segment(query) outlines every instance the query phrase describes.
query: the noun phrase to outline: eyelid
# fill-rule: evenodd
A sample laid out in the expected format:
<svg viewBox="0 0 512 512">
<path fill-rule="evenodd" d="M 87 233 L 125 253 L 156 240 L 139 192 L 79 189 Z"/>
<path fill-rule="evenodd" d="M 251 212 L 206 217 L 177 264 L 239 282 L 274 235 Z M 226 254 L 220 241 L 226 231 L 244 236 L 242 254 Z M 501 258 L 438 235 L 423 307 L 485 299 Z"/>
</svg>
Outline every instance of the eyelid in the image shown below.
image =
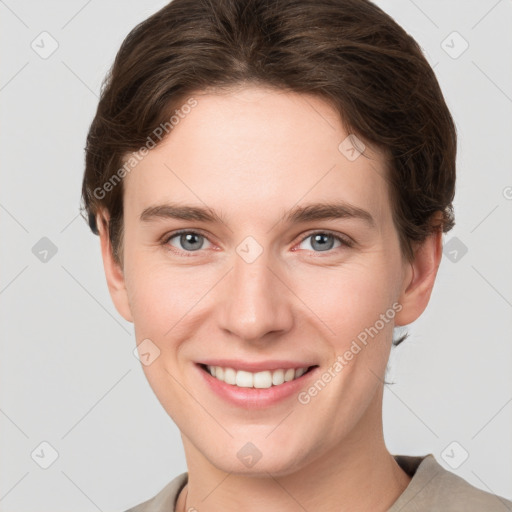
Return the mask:
<svg viewBox="0 0 512 512">
<path fill-rule="evenodd" d="M 198 234 L 206 238 L 210 241 L 208 237 L 202 230 L 197 228 L 189 229 L 184 228 L 178 230 L 172 231 L 163 235 L 162 238 L 162 242 L 166 242 L 180 234 Z"/>
<path fill-rule="evenodd" d="M 326 229 L 317 229 L 307 232 L 305 235 L 304 234 L 296 246 L 300 244 L 310 237 L 316 234 L 326 234 L 331 236 L 335 239 L 341 242 L 342 246 L 351 247 L 355 245 L 355 241 L 346 235 Z M 334 252 L 334 249 L 326 251 L 312 251 L 312 252 L 320 254 L 324 252 L 328 254 Z"/>
<path fill-rule="evenodd" d="M 182 234 L 197 234 L 203 237 L 211 244 L 214 244 L 207 235 L 200 229 L 195 228 L 193 229 L 187 229 L 186 228 L 178 230 L 167 233 L 161 238 L 160 243 L 169 251 L 179 255 L 184 255 L 187 257 L 193 257 L 195 253 L 201 252 L 201 250 L 197 251 L 185 251 L 174 247 L 169 245 L 169 241 L 174 238 Z"/>
</svg>

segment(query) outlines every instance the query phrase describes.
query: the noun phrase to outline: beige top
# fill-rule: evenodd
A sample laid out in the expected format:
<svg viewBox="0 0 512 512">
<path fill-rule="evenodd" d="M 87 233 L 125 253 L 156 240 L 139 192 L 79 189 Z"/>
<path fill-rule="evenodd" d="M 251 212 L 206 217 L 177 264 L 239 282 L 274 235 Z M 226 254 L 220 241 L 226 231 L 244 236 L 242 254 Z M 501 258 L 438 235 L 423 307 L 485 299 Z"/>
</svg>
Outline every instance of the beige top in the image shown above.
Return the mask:
<svg viewBox="0 0 512 512">
<path fill-rule="evenodd" d="M 412 477 L 408 486 L 391 507 L 388 512 L 503 512 L 512 511 L 512 502 L 503 498 L 476 488 L 460 477 L 445 469 L 435 460 L 434 455 L 430 454 L 425 456 L 412 456 L 394 455 L 395 459 L 402 469 Z M 151 499 L 131 508 L 125 512 L 175 512 L 176 499 L 188 480 L 188 473 L 184 472 L 176 477 Z"/>
</svg>

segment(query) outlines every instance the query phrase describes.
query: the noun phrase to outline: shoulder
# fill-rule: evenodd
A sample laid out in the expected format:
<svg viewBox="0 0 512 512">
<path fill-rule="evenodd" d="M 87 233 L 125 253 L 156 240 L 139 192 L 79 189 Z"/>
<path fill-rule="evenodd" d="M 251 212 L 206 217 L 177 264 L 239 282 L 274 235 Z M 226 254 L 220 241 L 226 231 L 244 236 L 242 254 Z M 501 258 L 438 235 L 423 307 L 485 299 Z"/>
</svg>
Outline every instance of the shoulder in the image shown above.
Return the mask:
<svg viewBox="0 0 512 512">
<path fill-rule="evenodd" d="M 184 472 L 177 476 L 152 498 L 125 511 L 126 512 L 160 512 L 163 510 L 170 512 L 174 512 L 177 498 L 180 492 L 186 484 L 188 480 L 188 472 Z"/>
<path fill-rule="evenodd" d="M 422 457 L 394 456 L 401 467 L 413 477 L 407 488 L 389 510 L 389 512 L 425 512 L 435 510 L 443 510 L 443 512 L 512 512 L 512 502 L 504 498 L 477 488 L 462 478 L 442 467 L 436 460 L 433 454 Z"/>
</svg>

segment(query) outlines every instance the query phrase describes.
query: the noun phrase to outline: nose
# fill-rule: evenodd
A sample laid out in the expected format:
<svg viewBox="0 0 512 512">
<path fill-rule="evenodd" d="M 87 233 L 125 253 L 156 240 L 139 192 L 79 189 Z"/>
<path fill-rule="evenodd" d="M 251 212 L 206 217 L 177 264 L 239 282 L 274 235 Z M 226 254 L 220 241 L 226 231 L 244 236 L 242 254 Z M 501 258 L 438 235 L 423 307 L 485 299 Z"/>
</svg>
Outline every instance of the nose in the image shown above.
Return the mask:
<svg viewBox="0 0 512 512">
<path fill-rule="evenodd" d="M 234 257 L 233 269 L 226 277 L 222 290 L 223 296 L 220 300 L 220 327 L 231 334 L 245 341 L 255 342 L 290 331 L 293 324 L 292 294 L 286 284 L 284 279 L 276 269 L 271 267 L 271 263 L 265 251 L 254 261 L 249 263 L 237 254 Z"/>
</svg>

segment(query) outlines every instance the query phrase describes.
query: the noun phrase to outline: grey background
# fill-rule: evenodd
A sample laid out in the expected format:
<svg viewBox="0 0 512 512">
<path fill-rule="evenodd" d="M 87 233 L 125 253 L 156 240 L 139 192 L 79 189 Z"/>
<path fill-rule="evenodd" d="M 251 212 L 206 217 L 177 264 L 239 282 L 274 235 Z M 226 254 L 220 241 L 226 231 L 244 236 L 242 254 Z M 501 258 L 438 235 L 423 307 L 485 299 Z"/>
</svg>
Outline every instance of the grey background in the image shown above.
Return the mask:
<svg viewBox="0 0 512 512">
<path fill-rule="evenodd" d="M 2 326 L 0 407 L 0 511 L 121 511 L 152 496 L 186 467 L 179 431 L 154 396 L 133 353 L 135 343 L 132 327 L 115 312 L 106 287 L 98 241 L 78 214 L 85 136 L 95 111 L 101 82 L 128 30 L 167 3 L 163 1 L 0 1 L 0 30 L 1 46 L 0 89 L 2 181 L 0 189 L 1 254 L 0 275 L 0 317 Z M 458 180 L 455 208 L 457 225 L 444 239 L 445 253 L 430 303 L 422 317 L 408 329 L 412 336 L 393 353 L 388 378 L 396 383 L 386 387 L 384 405 L 385 439 L 392 454 L 434 454 L 441 464 L 480 488 L 512 499 L 512 145 L 512 2 L 508 0 L 451 1 L 383 0 L 376 2 L 419 41 L 436 73 L 457 125 L 459 137 Z M 53 41 L 42 33 L 46 30 L 59 45 L 53 54 L 44 59 L 30 45 L 48 53 Z M 40 466 L 51 462 L 52 449 L 40 443 L 48 442 L 59 456 L 46 470 Z"/>
</svg>

